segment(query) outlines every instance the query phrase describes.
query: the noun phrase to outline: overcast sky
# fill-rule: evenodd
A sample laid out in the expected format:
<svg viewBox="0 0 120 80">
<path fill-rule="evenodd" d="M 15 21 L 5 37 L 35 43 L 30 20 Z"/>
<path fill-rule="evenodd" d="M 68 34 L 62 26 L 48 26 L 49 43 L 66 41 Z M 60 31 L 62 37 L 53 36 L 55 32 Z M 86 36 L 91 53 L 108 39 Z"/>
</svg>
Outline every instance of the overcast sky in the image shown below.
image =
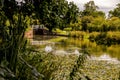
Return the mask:
<svg viewBox="0 0 120 80">
<path fill-rule="evenodd" d="M 108 12 L 116 7 L 116 4 L 120 3 L 120 0 L 93 0 L 91 1 L 94 1 L 97 6 L 98 6 L 100 10 L 104 11 L 105 13 L 109 13 Z M 66 1 L 70 2 L 73 1 L 76 5 L 77 3 L 77 6 L 81 9 L 79 10 L 83 10 L 83 8 L 84 4 L 90 1 L 92 0 L 68 0 Z"/>
</svg>

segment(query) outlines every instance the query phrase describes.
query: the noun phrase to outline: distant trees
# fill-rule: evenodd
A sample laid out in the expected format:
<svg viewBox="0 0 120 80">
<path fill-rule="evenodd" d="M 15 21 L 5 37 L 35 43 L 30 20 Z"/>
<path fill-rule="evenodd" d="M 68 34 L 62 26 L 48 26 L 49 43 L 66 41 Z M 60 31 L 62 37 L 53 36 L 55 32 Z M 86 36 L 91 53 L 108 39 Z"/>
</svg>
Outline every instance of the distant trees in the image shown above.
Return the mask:
<svg viewBox="0 0 120 80">
<path fill-rule="evenodd" d="M 105 13 L 101 11 L 98 11 L 99 7 L 96 5 L 95 5 L 94 1 L 90 1 L 88 2 L 84 5 L 84 9 L 83 11 L 79 11 L 79 8 L 72 2 L 69 3 L 65 0 L 23 0 L 23 2 L 17 2 L 20 4 L 16 4 L 16 1 L 18 0 L 1 0 L 1 2 L 0 6 L 3 6 L 2 8 L 1 8 L 3 12 L 4 12 L 6 17 L 10 22 L 14 23 L 16 20 L 14 19 L 19 13 L 25 18 L 29 16 L 29 18 L 31 18 L 36 19 L 38 23 L 43 24 L 48 28 L 51 33 L 54 28 L 57 28 L 64 30 L 63 29 L 68 27 L 69 28 L 86 31 L 106 31 L 106 29 L 111 30 L 115 30 L 113 26 L 114 26 L 118 27 L 115 29 L 119 29 L 118 24 L 119 26 L 120 10 L 120 4 L 118 4 L 116 8 L 113 10 L 109 12 L 109 19 L 106 19 L 105 17 Z M 4 6 L 3 5 L 2 3 L 4 3 Z M 115 18 L 116 17 L 118 18 Z M 114 21 L 111 21 L 112 20 Z"/>
<path fill-rule="evenodd" d="M 94 1 L 91 1 L 87 2 L 85 5 L 84 3 L 84 8 L 85 8 L 82 13 L 81 15 L 84 16 L 90 16 L 90 15 L 94 16 L 94 14 L 97 10 L 98 8 L 99 7 L 95 5 Z"/>
<path fill-rule="evenodd" d="M 94 24 L 91 24 L 95 22 L 92 22 L 96 19 L 95 18 L 99 17 L 97 18 L 102 17 L 104 18 L 105 17 L 105 13 L 104 13 L 101 11 L 96 10 L 99 8 L 99 7 L 95 5 L 94 1 L 91 1 L 87 2 L 84 6 L 85 9 L 81 12 L 81 16 L 82 30 L 84 31 L 88 31 L 86 30 L 91 31 L 97 29 L 94 27 L 98 27 L 96 26 L 93 27 Z M 93 28 L 94 28 L 94 29 L 93 30 Z"/>
<path fill-rule="evenodd" d="M 113 10 L 109 11 L 109 17 L 119 17 L 120 19 L 120 3 L 116 5 L 118 6 Z"/>
<path fill-rule="evenodd" d="M 109 29 L 107 30 L 114 31 L 120 31 L 120 18 L 118 17 L 111 17 L 108 21 Z"/>
<path fill-rule="evenodd" d="M 90 1 L 88 2 L 84 5 L 84 8 L 86 9 L 83 10 L 81 16 L 91 16 L 96 17 L 100 16 L 105 17 L 105 13 L 101 11 L 98 11 L 99 7 L 96 5 L 95 5 L 94 1 Z"/>
<path fill-rule="evenodd" d="M 80 29 L 83 31 L 88 31 L 90 32 L 95 31 L 99 32 L 114 31 L 120 31 L 120 4 L 117 4 L 117 6 L 113 11 L 112 9 L 109 13 L 109 17 L 107 18 L 105 17 L 105 13 L 101 11 L 96 10 L 99 8 L 99 7 L 95 5 L 94 1 L 91 1 L 87 2 L 84 6 L 85 9 L 79 13 L 82 15 L 80 15 L 82 28 Z"/>
</svg>

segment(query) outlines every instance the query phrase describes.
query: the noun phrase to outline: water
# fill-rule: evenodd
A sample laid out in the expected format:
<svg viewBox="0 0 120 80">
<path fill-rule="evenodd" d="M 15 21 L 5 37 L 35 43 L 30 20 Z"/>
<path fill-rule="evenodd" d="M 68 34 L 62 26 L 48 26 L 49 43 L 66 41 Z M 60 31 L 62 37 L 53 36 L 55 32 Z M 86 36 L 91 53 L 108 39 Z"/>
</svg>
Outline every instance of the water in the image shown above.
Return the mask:
<svg viewBox="0 0 120 80">
<path fill-rule="evenodd" d="M 54 36 L 34 36 L 33 40 L 32 41 L 32 45 L 36 45 L 40 46 L 41 50 L 45 50 L 45 48 L 47 52 L 46 45 L 48 49 L 48 50 L 53 51 L 54 51 L 54 53 L 58 55 L 63 54 L 67 55 L 68 54 L 72 54 L 81 53 L 82 46 L 83 47 L 84 47 L 88 50 L 92 57 L 92 59 L 95 58 L 93 59 L 100 60 L 109 60 L 113 61 L 117 60 L 116 61 L 120 59 L 120 45 L 113 45 L 109 46 L 103 45 L 98 45 L 94 42 L 90 42 L 88 39 L 84 39 L 83 41 L 83 39 L 73 38 L 62 37 Z M 49 49 L 48 47 L 49 45 Z"/>
</svg>

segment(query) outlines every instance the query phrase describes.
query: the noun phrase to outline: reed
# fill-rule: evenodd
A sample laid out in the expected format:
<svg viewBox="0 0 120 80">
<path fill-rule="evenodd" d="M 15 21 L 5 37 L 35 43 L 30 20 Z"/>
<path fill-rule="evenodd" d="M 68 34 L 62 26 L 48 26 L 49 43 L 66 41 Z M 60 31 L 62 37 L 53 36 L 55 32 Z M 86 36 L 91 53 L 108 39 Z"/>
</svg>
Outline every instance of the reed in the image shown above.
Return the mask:
<svg viewBox="0 0 120 80">
<path fill-rule="evenodd" d="M 6 80 L 6 79 L 13 80 L 34 80 L 38 79 L 37 77 L 41 74 L 37 72 L 36 68 L 32 67 L 34 66 L 29 65 L 29 63 L 22 57 L 27 53 L 32 51 L 29 49 L 27 49 L 27 41 L 24 37 L 25 32 L 27 27 L 27 23 L 26 25 L 27 20 L 23 20 L 26 19 L 21 15 L 23 14 L 20 14 L 17 16 L 18 18 L 19 19 L 14 22 L 13 22 L 10 20 L 9 19 L 10 25 L 11 26 L 8 26 L 4 25 L 4 23 L 7 19 L 7 17 L 3 14 L 5 13 L 0 12 L 1 13 L 0 16 L 0 20 L 1 18 L 0 22 L 1 26 L 0 24 L 0 38 L 1 42 L 0 45 L 1 43 L 0 50 L 0 69 L 2 74 L 0 74 L 0 78 Z M 24 76 L 23 74 L 24 72 Z"/>
</svg>

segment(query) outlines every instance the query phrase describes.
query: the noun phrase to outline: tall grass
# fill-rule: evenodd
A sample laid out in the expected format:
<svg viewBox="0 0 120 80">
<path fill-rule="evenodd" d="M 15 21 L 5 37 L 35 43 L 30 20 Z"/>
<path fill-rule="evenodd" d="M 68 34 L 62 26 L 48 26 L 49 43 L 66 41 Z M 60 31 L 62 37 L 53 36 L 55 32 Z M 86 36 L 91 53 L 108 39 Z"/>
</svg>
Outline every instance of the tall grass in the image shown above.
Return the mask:
<svg viewBox="0 0 120 80">
<path fill-rule="evenodd" d="M 17 19 L 14 23 L 11 21 L 10 22 L 10 26 L 5 26 L 4 23 L 7 19 L 5 15 L 1 11 L 0 16 L 0 38 L 1 42 L 0 45 L 1 43 L 0 50 L 0 78 L 4 80 L 8 79 L 11 80 L 33 80 L 37 79 L 37 76 L 39 76 L 39 73 L 37 73 L 37 70 L 32 66 L 24 60 L 23 56 L 31 50 L 26 49 L 27 41 L 24 37 L 25 32 L 27 27 L 27 23 L 26 25 L 27 20 L 23 20 L 26 19 L 21 15 L 23 14 L 20 14 L 16 17 L 18 17 L 18 21 Z"/>
</svg>

